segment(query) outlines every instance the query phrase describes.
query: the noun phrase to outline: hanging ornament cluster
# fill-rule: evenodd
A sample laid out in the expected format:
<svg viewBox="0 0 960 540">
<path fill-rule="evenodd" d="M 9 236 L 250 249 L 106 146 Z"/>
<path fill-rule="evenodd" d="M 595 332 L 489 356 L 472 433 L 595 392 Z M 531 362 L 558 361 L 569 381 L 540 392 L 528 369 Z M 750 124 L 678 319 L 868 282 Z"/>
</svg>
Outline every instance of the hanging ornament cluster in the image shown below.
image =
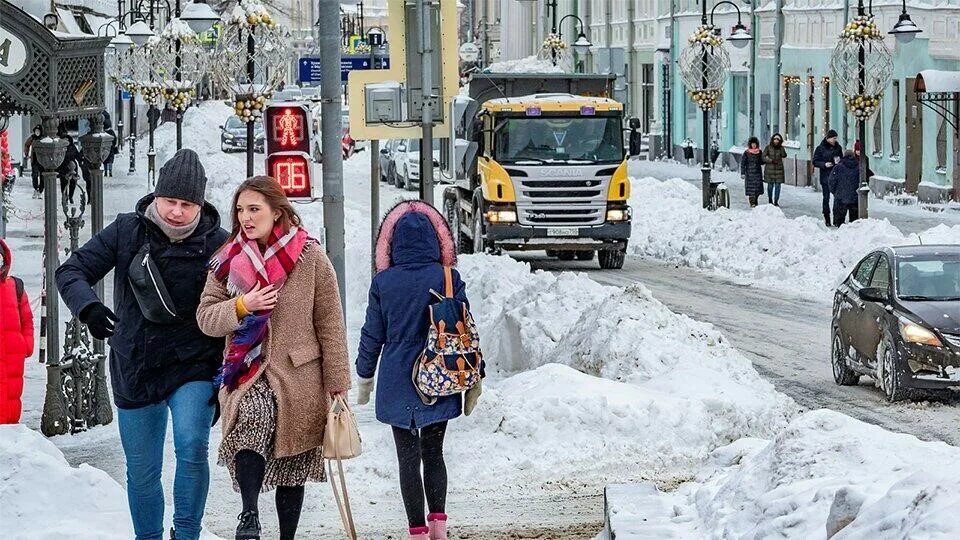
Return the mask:
<svg viewBox="0 0 960 540">
<path fill-rule="evenodd" d="M 884 91 L 891 81 L 893 72 L 893 57 L 871 16 L 859 16 L 842 31 L 830 61 L 831 75 L 830 82 L 844 98 L 848 110 L 860 121 L 866 120 L 877 111 Z"/>
<path fill-rule="evenodd" d="M 560 37 L 560 36 L 554 33 L 550 33 L 545 39 L 542 45 L 542 49 L 548 51 L 561 51 L 566 49 L 567 45 Z"/>
<path fill-rule="evenodd" d="M 845 104 L 850 112 L 859 120 L 865 120 L 871 116 L 880 107 L 882 95 L 858 95 L 856 96 L 844 97 Z"/>
<path fill-rule="evenodd" d="M 718 47 L 722 44 L 723 40 L 720 34 L 719 27 L 711 24 L 706 24 L 698 27 L 691 36 L 688 37 L 688 43 L 692 44 L 699 43 L 708 46 Z"/>
<path fill-rule="evenodd" d="M 882 38 L 882 34 L 873 17 L 868 15 L 861 15 L 856 17 L 850 22 L 845 27 L 841 34 L 841 39 L 854 40 L 858 40 Z"/>
<path fill-rule="evenodd" d="M 262 26 L 276 28 L 278 23 L 269 12 L 264 5 L 256 2 L 240 2 L 223 21 L 230 25 L 245 27 L 251 27 Z"/>
<path fill-rule="evenodd" d="M 166 87 L 161 88 L 161 94 L 168 108 L 180 112 L 185 111 L 190 105 L 196 97 L 196 92 L 195 88 L 181 89 Z"/>
<path fill-rule="evenodd" d="M 722 91 L 718 90 L 712 90 L 692 91 L 688 90 L 688 94 L 691 100 L 697 104 L 701 110 L 706 111 L 710 110 L 718 104 L 719 100 L 722 95 Z"/>
<path fill-rule="evenodd" d="M 162 87 L 160 83 L 152 82 L 146 82 L 138 85 L 138 92 L 147 105 L 158 105 L 163 97 L 162 92 Z"/>
<path fill-rule="evenodd" d="M 203 48 L 198 36 L 184 21 L 174 18 L 166 26 L 153 46 L 153 52 L 151 56 L 151 69 L 155 79 L 161 82 L 161 94 L 168 108 L 179 111 L 184 111 L 189 107 L 196 95 L 195 87 L 206 72 L 208 55 Z"/>
<path fill-rule="evenodd" d="M 278 25 L 275 20 L 261 4 L 242 1 L 224 20 L 224 25 L 213 55 L 211 73 L 221 87 L 228 89 L 233 94 L 235 112 L 245 122 L 253 121 L 261 115 L 266 100 L 285 78 L 288 60 L 287 55 L 286 30 Z"/>
<path fill-rule="evenodd" d="M 731 65 L 728 51 L 722 46 L 723 40 L 716 33 L 716 27 L 712 25 L 701 25 L 688 39 L 688 43 L 681 52 L 678 62 L 681 78 L 691 99 L 704 111 L 712 109 L 719 102 Z"/>
<path fill-rule="evenodd" d="M 247 123 L 259 120 L 262 116 L 267 103 L 271 96 L 270 95 L 262 96 L 238 96 L 234 103 L 234 112 L 243 122 Z"/>
</svg>

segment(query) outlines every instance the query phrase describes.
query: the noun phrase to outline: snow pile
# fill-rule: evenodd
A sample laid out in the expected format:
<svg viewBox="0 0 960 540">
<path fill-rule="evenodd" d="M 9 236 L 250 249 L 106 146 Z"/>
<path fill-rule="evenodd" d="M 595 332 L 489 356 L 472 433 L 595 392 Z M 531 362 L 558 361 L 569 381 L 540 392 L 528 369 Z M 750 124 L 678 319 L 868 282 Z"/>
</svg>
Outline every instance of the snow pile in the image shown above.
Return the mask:
<svg viewBox="0 0 960 540">
<path fill-rule="evenodd" d="M 633 179 L 630 203 L 633 209 L 633 227 L 629 252 L 716 272 L 765 286 L 822 297 L 869 251 L 885 245 L 916 244 L 916 235 L 906 236 L 886 220 L 862 220 L 834 229 L 826 229 L 819 218 L 804 216 L 788 219 L 778 207 L 762 205 L 749 211 L 725 209 L 711 213 L 701 208 L 701 192 L 699 187 L 679 179 L 660 181 L 654 178 Z M 960 225 L 939 225 L 922 233 L 923 244 L 956 243 L 960 237 Z"/>
<path fill-rule="evenodd" d="M 128 539 L 134 536 L 127 508 L 126 494 L 122 487 L 104 472 L 85 464 L 77 468 L 71 467 L 54 443 L 23 425 L 2 425 L 0 429 L 0 502 L 0 518 L 5 538 L 20 539 Z"/>
<path fill-rule="evenodd" d="M 817 410 L 798 417 L 771 441 L 746 439 L 715 451 L 695 481 L 672 493 L 653 495 L 666 505 L 673 505 L 675 531 L 696 531 L 688 536 L 706 538 L 826 538 L 839 530 L 835 538 L 958 538 L 960 529 L 955 516 L 960 504 L 960 474 L 954 465 L 960 460 L 960 449 L 938 442 L 923 442 L 912 436 L 893 433 L 833 411 Z M 634 504 L 650 504 L 637 499 Z"/>
<path fill-rule="evenodd" d="M 483 71 L 487 73 L 564 73 L 564 71 L 560 66 L 554 65 L 551 61 L 539 58 L 535 55 L 515 60 L 504 61 L 493 63 Z"/>
</svg>

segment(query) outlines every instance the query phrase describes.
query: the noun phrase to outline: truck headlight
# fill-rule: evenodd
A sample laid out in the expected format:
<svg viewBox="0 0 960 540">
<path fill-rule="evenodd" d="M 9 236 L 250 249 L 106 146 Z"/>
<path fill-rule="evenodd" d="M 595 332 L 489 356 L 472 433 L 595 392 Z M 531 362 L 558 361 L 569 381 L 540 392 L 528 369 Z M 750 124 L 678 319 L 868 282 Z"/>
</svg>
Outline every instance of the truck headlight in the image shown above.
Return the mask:
<svg viewBox="0 0 960 540">
<path fill-rule="evenodd" d="M 490 210 L 485 213 L 488 222 L 493 223 L 513 223 L 517 222 L 517 212 L 513 210 Z"/>
<path fill-rule="evenodd" d="M 936 335 L 928 329 L 914 323 L 901 319 L 900 322 L 900 332 L 903 339 L 908 342 L 912 343 L 923 344 L 936 347 L 942 347 L 942 343 Z"/>
<path fill-rule="evenodd" d="M 622 221 L 629 221 L 631 217 L 630 208 L 623 208 L 621 209 L 607 209 L 606 220 L 615 222 Z"/>
</svg>

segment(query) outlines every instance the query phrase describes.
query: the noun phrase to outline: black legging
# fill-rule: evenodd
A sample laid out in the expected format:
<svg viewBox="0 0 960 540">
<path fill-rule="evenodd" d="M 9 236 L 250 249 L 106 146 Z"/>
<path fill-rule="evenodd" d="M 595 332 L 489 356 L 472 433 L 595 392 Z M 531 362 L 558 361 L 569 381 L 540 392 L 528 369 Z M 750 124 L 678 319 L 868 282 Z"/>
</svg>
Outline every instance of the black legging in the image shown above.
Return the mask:
<svg viewBox="0 0 960 540">
<path fill-rule="evenodd" d="M 235 457 L 236 479 L 241 491 L 242 505 L 242 511 L 258 511 L 258 498 L 262 487 L 265 471 L 266 462 L 263 456 L 251 450 L 240 450 Z M 304 486 L 278 486 L 276 492 L 276 502 L 281 540 L 293 540 L 296 534 L 304 497 Z"/>
<path fill-rule="evenodd" d="M 396 445 L 398 458 L 401 493 L 407 515 L 410 528 L 427 526 L 424 511 L 424 494 L 429 513 L 443 513 L 445 509 L 445 501 L 447 489 L 447 473 L 443 457 L 443 443 L 447 421 L 429 425 L 419 430 L 393 427 L 393 433 Z"/>
</svg>

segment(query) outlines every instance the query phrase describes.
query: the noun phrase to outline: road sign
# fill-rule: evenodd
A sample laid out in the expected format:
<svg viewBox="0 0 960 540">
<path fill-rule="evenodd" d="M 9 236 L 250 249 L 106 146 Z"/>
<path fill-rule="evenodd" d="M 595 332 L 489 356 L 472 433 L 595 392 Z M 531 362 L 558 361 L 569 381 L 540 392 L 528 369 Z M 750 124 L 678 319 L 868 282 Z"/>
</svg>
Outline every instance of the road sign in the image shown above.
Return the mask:
<svg viewBox="0 0 960 540">
<path fill-rule="evenodd" d="M 128 91 L 124 90 L 121 90 L 121 99 L 125 101 L 127 101 L 131 99 L 131 95 Z"/>
<path fill-rule="evenodd" d="M 349 72 L 355 70 L 384 69 L 389 69 L 389 56 L 374 56 L 374 67 L 371 67 L 371 58 L 367 55 L 362 56 L 345 56 L 341 58 L 341 82 L 347 82 Z M 302 83 L 309 83 L 316 84 L 320 82 L 321 78 L 321 59 L 312 57 L 302 57 L 299 62 L 299 81 Z"/>
<path fill-rule="evenodd" d="M 268 106 L 265 112 L 266 146 L 266 153 L 271 154 L 277 152 L 289 152 L 294 151 L 307 153 L 310 149 L 310 128 L 309 115 L 306 108 L 302 105 L 296 104 L 279 104 Z"/>
<path fill-rule="evenodd" d="M 469 42 L 464 42 L 459 49 L 459 56 L 462 61 L 467 62 L 474 62 L 478 60 L 480 52 L 479 47 L 473 43 Z"/>
</svg>

